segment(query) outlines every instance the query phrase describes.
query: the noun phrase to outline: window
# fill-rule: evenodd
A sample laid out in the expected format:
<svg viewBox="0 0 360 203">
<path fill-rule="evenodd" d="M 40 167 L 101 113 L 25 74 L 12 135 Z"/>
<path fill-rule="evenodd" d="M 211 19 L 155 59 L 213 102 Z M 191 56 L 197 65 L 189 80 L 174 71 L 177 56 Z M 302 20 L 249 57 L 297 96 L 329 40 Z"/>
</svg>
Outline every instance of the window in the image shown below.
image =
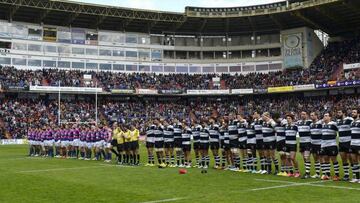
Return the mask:
<svg viewBox="0 0 360 203">
<path fill-rule="evenodd" d="M 126 35 L 125 42 L 128 43 L 132 43 L 136 44 L 137 42 L 137 36 L 135 35 Z"/>
<path fill-rule="evenodd" d="M 256 65 L 256 71 L 267 71 L 269 68 L 267 64 L 264 64 L 260 65 Z"/>
<path fill-rule="evenodd" d="M 211 73 L 215 72 L 215 71 L 214 67 L 207 66 L 209 67 L 203 67 L 203 72 L 207 73 Z"/>
<path fill-rule="evenodd" d="M 282 66 L 282 64 L 269 64 L 269 70 L 281 70 Z"/>
<path fill-rule="evenodd" d="M 98 50 L 97 49 L 93 49 L 87 48 L 86 51 L 86 55 L 98 55 Z"/>
<path fill-rule="evenodd" d="M 137 65 L 126 65 L 126 71 L 137 71 Z"/>
<path fill-rule="evenodd" d="M 41 60 L 37 60 L 29 59 L 28 62 L 28 66 L 30 66 L 41 67 L 42 63 L 41 65 Z"/>
<path fill-rule="evenodd" d="M 98 64 L 100 65 L 100 69 L 103 70 L 111 70 L 111 64 Z"/>
<path fill-rule="evenodd" d="M 46 67 L 56 67 L 56 61 L 44 60 L 43 62 L 43 66 Z"/>
<path fill-rule="evenodd" d="M 13 49 L 18 50 L 27 50 L 27 44 L 23 43 L 18 43 L 14 42 L 13 45 Z"/>
<path fill-rule="evenodd" d="M 70 68 L 70 62 L 62 61 L 58 61 L 58 68 Z M 44 62 L 44 67 L 45 65 L 45 60 Z"/>
<path fill-rule="evenodd" d="M 113 50 L 113 56 L 124 57 L 124 51 L 122 50 Z"/>
<path fill-rule="evenodd" d="M 55 46 L 48 45 L 44 45 L 44 51 L 50 53 L 48 52 L 55 53 L 57 52 L 57 47 Z"/>
<path fill-rule="evenodd" d="M 173 66 L 164 66 L 164 72 L 175 72 L 175 67 Z"/>
<path fill-rule="evenodd" d="M 85 49 L 83 48 L 79 48 L 73 47 L 72 50 L 72 54 L 77 54 L 81 55 L 85 54 Z"/>
<path fill-rule="evenodd" d="M 96 63 L 86 63 L 86 69 L 97 69 L 98 68 L 98 64 Z"/>
<path fill-rule="evenodd" d="M 28 44 L 28 51 L 32 51 L 41 52 L 42 50 L 42 46 L 41 45 L 33 44 Z"/>
<path fill-rule="evenodd" d="M 59 45 L 58 50 L 59 53 L 70 54 L 70 47 L 68 46 L 60 46 Z"/>
<path fill-rule="evenodd" d="M 199 66 L 190 66 L 190 72 L 193 73 L 201 73 L 201 67 Z"/>
<path fill-rule="evenodd" d="M 163 67 L 161 66 L 152 66 L 152 72 L 163 72 Z M 173 67 L 174 69 L 174 73 L 175 71 L 175 67 Z"/>
<path fill-rule="evenodd" d="M 113 70 L 122 71 L 126 70 L 125 69 L 123 64 L 113 64 Z"/>
<path fill-rule="evenodd" d="M 111 56 L 111 50 L 101 49 L 99 51 L 100 56 Z"/>
<path fill-rule="evenodd" d="M 151 56 L 153 61 L 158 61 L 162 59 L 162 54 L 161 50 L 151 50 Z"/>
<path fill-rule="evenodd" d="M 24 65 L 25 66 L 27 61 L 28 60 L 24 59 L 13 58 L 12 61 L 13 65 Z"/>
<path fill-rule="evenodd" d="M 139 71 L 148 72 L 150 71 L 150 66 L 148 65 L 139 65 Z"/>
<path fill-rule="evenodd" d="M 11 58 L 0 57 L 0 64 L 6 65 L 4 64 L 9 65 L 11 64 Z"/>
<path fill-rule="evenodd" d="M 138 58 L 137 57 L 137 51 L 126 51 L 126 57 Z"/>
<path fill-rule="evenodd" d="M 185 73 L 189 72 L 188 71 L 188 67 L 184 66 L 177 66 L 176 68 L 176 72 Z"/>
<path fill-rule="evenodd" d="M 72 62 L 72 68 L 79 69 L 84 69 L 84 63 L 82 62 Z"/>
<path fill-rule="evenodd" d="M 216 72 L 228 72 L 228 67 L 224 66 L 220 66 L 216 67 Z"/>
<path fill-rule="evenodd" d="M 241 66 L 230 66 L 230 72 L 241 72 Z"/>
<path fill-rule="evenodd" d="M 254 70 L 254 65 L 244 65 L 243 68 L 244 73 L 245 72 L 254 71 L 255 69 Z"/>
<path fill-rule="evenodd" d="M 139 51 L 139 58 L 142 59 L 148 59 L 150 56 L 150 52 L 148 51 L 143 50 L 145 51 Z"/>
</svg>

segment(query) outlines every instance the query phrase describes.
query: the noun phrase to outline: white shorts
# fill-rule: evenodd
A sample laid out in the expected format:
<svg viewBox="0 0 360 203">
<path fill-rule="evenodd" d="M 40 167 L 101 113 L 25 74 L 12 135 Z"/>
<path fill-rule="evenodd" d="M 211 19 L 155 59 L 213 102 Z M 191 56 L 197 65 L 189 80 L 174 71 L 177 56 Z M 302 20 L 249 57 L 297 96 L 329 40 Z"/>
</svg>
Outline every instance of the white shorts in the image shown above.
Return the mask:
<svg viewBox="0 0 360 203">
<path fill-rule="evenodd" d="M 69 145 L 69 141 L 61 141 L 61 147 L 68 147 Z"/>
<path fill-rule="evenodd" d="M 60 147 L 61 145 L 61 141 L 59 140 L 55 142 L 54 143 L 55 147 Z"/>
<path fill-rule="evenodd" d="M 94 143 L 88 142 L 87 141 L 86 146 L 87 148 L 92 149 L 94 145 Z"/>
<path fill-rule="evenodd" d="M 104 148 L 111 148 L 111 146 L 112 146 L 110 142 L 108 142 L 104 141 Z"/>
<path fill-rule="evenodd" d="M 80 140 L 79 139 L 75 139 L 73 142 L 73 146 L 78 147 L 80 143 Z"/>
<path fill-rule="evenodd" d="M 104 146 L 104 141 L 99 141 L 95 143 L 95 147 L 99 148 L 103 148 Z"/>
</svg>

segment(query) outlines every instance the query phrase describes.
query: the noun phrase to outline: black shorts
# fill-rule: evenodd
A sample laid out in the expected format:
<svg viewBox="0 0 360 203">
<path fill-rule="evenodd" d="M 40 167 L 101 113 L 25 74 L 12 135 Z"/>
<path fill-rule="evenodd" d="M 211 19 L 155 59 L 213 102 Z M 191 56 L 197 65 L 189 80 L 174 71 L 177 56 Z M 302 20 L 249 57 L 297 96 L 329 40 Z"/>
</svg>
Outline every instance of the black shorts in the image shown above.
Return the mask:
<svg viewBox="0 0 360 203">
<path fill-rule="evenodd" d="M 155 143 L 151 142 L 146 142 L 146 148 L 154 148 L 155 147 Z"/>
<path fill-rule="evenodd" d="M 248 143 L 247 145 L 247 149 L 254 150 L 256 150 L 256 144 L 254 144 Z"/>
<path fill-rule="evenodd" d="M 286 147 L 286 152 L 296 152 L 297 150 L 297 145 L 295 144 L 287 144 L 285 145 Z"/>
<path fill-rule="evenodd" d="M 321 155 L 321 145 L 316 145 L 312 144 L 311 147 L 311 154 Z"/>
<path fill-rule="evenodd" d="M 225 148 L 225 145 L 224 140 L 220 140 L 220 148 L 223 149 Z"/>
<path fill-rule="evenodd" d="M 203 150 L 208 150 L 209 148 L 209 143 L 200 143 L 200 149 Z"/>
<path fill-rule="evenodd" d="M 321 150 L 321 155 L 332 156 L 337 156 L 339 151 L 337 146 L 332 146 L 328 147 L 322 147 Z"/>
<path fill-rule="evenodd" d="M 221 147 L 220 146 L 219 142 L 210 142 L 210 149 L 213 150 L 217 150 Z"/>
<path fill-rule="evenodd" d="M 159 149 L 164 148 L 164 141 L 157 141 L 159 142 L 155 142 L 155 148 Z"/>
<path fill-rule="evenodd" d="M 114 140 L 111 140 L 110 144 L 112 145 L 110 146 L 115 146 L 116 148 L 117 144 L 118 144 L 116 139 L 112 139 Z"/>
<path fill-rule="evenodd" d="M 276 141 L 272 141 L 270 142 L 265 142 L 263 143 L 264 147 L 263 149 L 268 150 L 275 150 L 276 148 Z"/>
<path fill-rule="evenodd" d="M 247 149 L 247 143 L 246 145 L 247 141 L 246 140 L 244 141 L 239 142 L 239 145 L 238 145 L 240 149 Z"/>
<path fill-rule="evenodd" d="M 117 151 L 120 152 L 124 151 L 124 144 L 117 144 L 116 148 L 117 146 Z"/>
<path fill-rule="evenodd" d="M 137 141 L 134 141 L 130 142 L 130 150 L 134 150 L 132 151 L 139 149 L 139 142 Z"/>
<path fill-rule="evenodd" d="M 279 152 L 286 152 L 286 147 L 285 140 L 281 140 L 281 141 L 276 142 L 276 150 Z"/>
<path fill-rule="evenodd" d="M 256 148 L 257 150 L 261 150 L 264 149 L 264 144 L 263 139 L 257 139 L 256 142 Z"/>
<path fill-rule="evenodd" d="M 337 156 L 338 154 L 338 147 L 336 146 L 330 146 L 328 147 L 322 147 L 321 150 L 321 155 L 330 156 Z"/>
<path fill-rule="evenodd" d="M 236 148 L 240 147 L 239 146 L 239 143 L 237 139 L 235 140 L 230 140 L 229 144 L 230 142 L 230 147 L 231 149 Z"/>
<path fill-rule="evenodd" d="M 174 142 L 164 142 L 164 148 L 174 148 Z"/>
<path fill-rule="evenodd" d="M 191 145 L 183 145 L 182 148 L 183 151 L 191 151 Z"/>
<path fill-rule="evenodd" d="M 350 142 L 346 142 L 344 143 L 339 143 L 339 152 L 351 153 L 350 152 L 351 150 L 350 149 L 351 147 Z"/>
<path fill-rule="evenodd" d="M 193 145 L 193 149 L 196 150 L 200 150 L 200 143 L 198 142 L 194 142 Z"/>
<path fill-rule="evenodd" d="M 123 147 L 124 145 L 123 149 L 126 151 L 130 150 L 130 142 L 124 142 Z"/>
<path fill-rule="evenodd" d="M 300 143 L 300 152 L 310 151 L 311 149 L 311 143 Z"/>
<path fill-rule="evenodd" d="M 174 142 L 174 148 L 182 148 L 182 140 L 180 139 L 175 139 Z"/>
<path fill-rule="evenodd" d="M 351 145 L 350 148 L 350 153 L 360 155 L 360 146 Z"/>
<path fill-rule="evenodd" d="M 228 151 L 232 148 L 230 148 L 230 144 L 224 143 L 224 147 L 222 148 L 226 151 Z"/>
</svg>

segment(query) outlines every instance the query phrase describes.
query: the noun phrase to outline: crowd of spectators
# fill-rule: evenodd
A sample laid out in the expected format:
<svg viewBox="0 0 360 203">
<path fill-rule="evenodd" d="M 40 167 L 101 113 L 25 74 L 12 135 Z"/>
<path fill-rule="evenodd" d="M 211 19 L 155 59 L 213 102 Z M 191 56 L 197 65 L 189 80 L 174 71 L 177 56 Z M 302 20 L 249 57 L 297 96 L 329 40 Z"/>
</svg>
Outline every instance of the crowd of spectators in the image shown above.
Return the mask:
<svg viewBox="0 0 360 203">
<path fill-rule="evenodd" d="M 240 114 L 246 117 L 252 115 L 255 110 L 262 112 L 268 111 L 272 114 L 279 113 L 283 116 L 290 111 L 298 114 L 302 111 L 310 112 L 315 111 L 321 115 L 325 112 L 330 111 L 334 112 L 337 110 L 342 109 L 347 111 L 360 106 L 360 95 L 347 95 L 316 97 L 305 97 L 296 95 L 286 96 L 264 96 L 236 98 L 227 98 L 208 100 L 197 98 L 183 99 L 185 98 L 176 99 L 158 100 L 154 98 L 141 99 L 137 99 L 126 101 L 117 101 L 110 98 L 104 98 L 100 100 L 98 107 L 99 122 L 107 125 L 116 122 L 136 125 L 140 130 L 144 130 L 147 122 L 152 118 L 161 118 L 171 120 L 175 118 L 189 122 L 206 118 L 213 117 L 217 118 L 234 114 Z M 6 98 L 8 99 L 0 99 L 0 116 L 4 125 L 4 130 L 10 133 L 13 138 L 20 138 L 26 135 L 26 131 L 29 126 L 35 126 L 39 127 L 50 124 L 57 124 L 58 120 L 58 106 L 56 101 L 46 100 L 40 98 L 26 99 Z M 81 101 L 63 101 L 61 104 L 61 123 L 74 123 L 95 122 L 95 105 L 93 101 L 89 100 Z"/>
</svg>

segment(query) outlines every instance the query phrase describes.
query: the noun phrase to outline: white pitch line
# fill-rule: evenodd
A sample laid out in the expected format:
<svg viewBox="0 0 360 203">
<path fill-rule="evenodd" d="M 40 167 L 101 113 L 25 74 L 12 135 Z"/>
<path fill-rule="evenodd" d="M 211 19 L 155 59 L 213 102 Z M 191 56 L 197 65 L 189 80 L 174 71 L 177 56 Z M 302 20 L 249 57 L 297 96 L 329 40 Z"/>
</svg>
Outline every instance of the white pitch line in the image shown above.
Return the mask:
<svg viewBox="0 0 360 203">
<path fill-rule="evenodd" d="M 19 171 L 15 173 L 29 173 L 46 172 L 56 171 L 71 170 L 87 169 L 92 168 L 100 168 L 109 167 L 107 166 L 92 166 L 88 167 L 79 167 L 65 168 L 61 168 L 45 169 L 35 170 Z"/>
<path fill-rule="evenodd" d="M 351 190 L 359 190 L 360 192 L 360 188 L 347 187 L 343 186 L 322 185 L 319 185 L 319 183 L 330 182 L 328 181 L 317 181 L 300 183 L 296 182 L 288 181 L 275 180 L 259 179 L 254 179 L 257 181 L 269 182 L 278 183 L 286 183 L 286 185 L 282 185 L 274 186 L 259 188 L 252 189 L 249 191 L 255 191 L 272 189 L 279 188 L 289 187 L 298 186 L 310 186 L 328 188 L 344 189 Z"/>
<path fill-rule="evenodd" d="M 174 201 L 183 200 L 187 198 L 170 198 L 172 199 L 168 199 L 156 200 L 152 201 L 140 202 L 141 203 L 157 203 L 166 202 L 170 202 Z"/>
</svg>

